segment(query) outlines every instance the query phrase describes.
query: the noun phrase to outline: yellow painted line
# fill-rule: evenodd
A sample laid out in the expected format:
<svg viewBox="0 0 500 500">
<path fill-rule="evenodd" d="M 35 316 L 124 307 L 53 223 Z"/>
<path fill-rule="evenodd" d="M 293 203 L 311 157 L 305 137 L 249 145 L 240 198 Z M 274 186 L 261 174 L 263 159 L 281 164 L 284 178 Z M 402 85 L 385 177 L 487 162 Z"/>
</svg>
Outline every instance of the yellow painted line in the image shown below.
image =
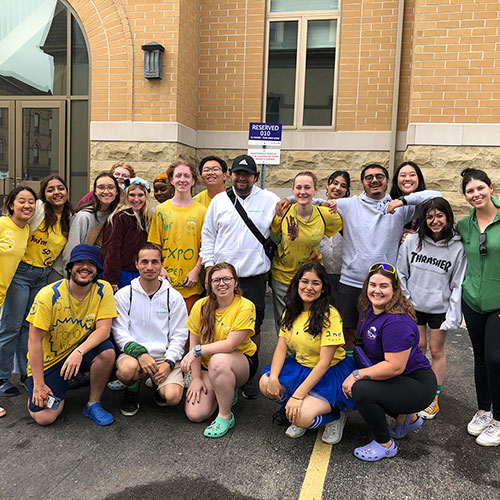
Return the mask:
<svg viewBox="0 0 500 500">
<path fill-rule="evenodd" d="M 321 439 L 323 433 L 322 431 L 317 434 L 316 441 L 311 455 L 308 467 L 303 483 L 300 495 L 298 500 L 321 500 L 322 496 L 325 479 L 332 449 L 332 445 L 324 443 Z"/>
</svg>

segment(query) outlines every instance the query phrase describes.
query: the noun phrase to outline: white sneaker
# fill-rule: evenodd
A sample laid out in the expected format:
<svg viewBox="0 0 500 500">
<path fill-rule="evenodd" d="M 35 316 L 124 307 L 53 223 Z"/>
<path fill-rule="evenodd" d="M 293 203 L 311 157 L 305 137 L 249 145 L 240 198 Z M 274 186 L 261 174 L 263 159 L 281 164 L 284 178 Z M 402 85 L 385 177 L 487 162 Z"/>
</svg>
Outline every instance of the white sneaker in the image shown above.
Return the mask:
<svg viewBox="0 0 500 500">
<path fill-rule="evenodd" d="M 482 410 L 478 410 L 475 414 L 472 420 L 467 424 L 467 430 L 469 434 L 475 436 L 479 436 L 489 425 L 492 419 L 492 414 L 490 410 L 489 412 Z"/>
<path fill-rule="evenodd" d="M 0 407 L 0 417 L 4 417 L 6 414 L 6 410 L 4 408 Z"/>
<path fill-rule="evenodd" d="M 492 419 L 490 423 L 476 439 L 476 443 L 482 446 L 498 446 L 500 443 L 500 422 L 496 421 Z"/>
<path fill-rule="evenodd" d="M 346 422 L 347 415 L 343 412 L 340 412 L 340 418 L 336 420 L 325 425 L 322 438 L 323 442 L 334 445 L 340 442 L 342 438 L 343 432 Z"/>
<path fill-rule="evenodd" d="M 290 438 L 299 438 L 303 436 L 305 434 L 306 430 L 305 428 L 301 428 L 293 424 L 287 428 L 287 429 L 285 433 L 286 436 Z"/>
<path fill-rule="evenodd" d="M 145 386 L 149 388 L 153 388 L 153 383 L 151 378 L 150 377 L 146 379 Z"/>
</svg>

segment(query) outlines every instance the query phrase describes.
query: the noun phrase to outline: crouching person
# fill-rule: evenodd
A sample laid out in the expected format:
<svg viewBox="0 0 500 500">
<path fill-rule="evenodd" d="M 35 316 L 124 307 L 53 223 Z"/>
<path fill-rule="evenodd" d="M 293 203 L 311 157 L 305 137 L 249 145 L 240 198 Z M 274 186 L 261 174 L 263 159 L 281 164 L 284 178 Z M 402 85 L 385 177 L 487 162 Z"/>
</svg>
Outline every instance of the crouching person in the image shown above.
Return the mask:
<svg viewBox="0 0 500 500">
<path fill-rule="evenodd" d="M 159 277 L 162 269 L 163 256 L 160 249 L 153 244 L 147 244 L 140 249 L 136 258 L 136 266 L 140 276 L 132 280 L 131 284 L 119 290 L 115 296 L 118 317 L 113 321 L 112 330 L 115 341 L 122 352 L 117 359 L 117 378 L 128 386 L 124 393 L 121 409 L 121 413 L 126 416 L 133 416 L 139 411 L 138 397 L 140 380 L 143 375 L 152 377 L 154 392 L 154 400 L 158 406 L 177 405 L 182 399 L 184 384 L 180 363 L 188 336 L 188 331 L 185 325 L 188 317 L 185 303 L 180 293 L 171 287 L 168 281 Z"/>
<path fill-rule="evenodd" d="M 109 338 L 112 319 L 117 315 L 110 284 L 97 279 L 97 273 L 103 271 L 99 251 L 91 245 L 81 244 L 74 247 L 66 267 L 67 278 L 43 287 L 36 296 L 27 319 L 30 324 L 28 348 L 28 373 L 27 386 L 29 395 L 28 406 L 30 414 L 39 425 L 47 425 L 53 423 L 63 410 L 69 379 L 81 371 L 90 371 L 90 399 L 83 410 L 83 415 L 90 418 L 97 424 L 103 426 L 110 425 L 114 420 L 113 416 L 101 407 L 100 399 L 113 367 L 115 359 L 114 347 Z"/>
</svg>

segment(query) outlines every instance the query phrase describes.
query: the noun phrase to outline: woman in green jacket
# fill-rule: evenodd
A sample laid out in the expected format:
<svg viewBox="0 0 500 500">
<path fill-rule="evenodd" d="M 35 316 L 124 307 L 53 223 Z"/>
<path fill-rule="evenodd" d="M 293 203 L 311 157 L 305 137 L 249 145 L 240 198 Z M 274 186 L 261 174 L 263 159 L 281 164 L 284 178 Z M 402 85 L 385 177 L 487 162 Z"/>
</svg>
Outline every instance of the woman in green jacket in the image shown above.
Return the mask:
<svg viewBox="0 0 500 500">
<path fill-rule="evenodd" d="M 476 442 L 483 446 L 496 446 L 500 444 L 500 259 L 500 200 L 492 196 L 493 186 L 487 174 L 481 170 L 468 168 L 462 171 L 462 189 L 468 203 L 473 207 L 469 215 L 458 221 L 457 230 L 462 235 L 467 261 L 467 267 L 462 289 L 462 307 L 474 354 L 474 365 L 475 381 L 478 404 L 478 410 L 467 426 L 468 433 L 477 437 Z"/>
</svg>

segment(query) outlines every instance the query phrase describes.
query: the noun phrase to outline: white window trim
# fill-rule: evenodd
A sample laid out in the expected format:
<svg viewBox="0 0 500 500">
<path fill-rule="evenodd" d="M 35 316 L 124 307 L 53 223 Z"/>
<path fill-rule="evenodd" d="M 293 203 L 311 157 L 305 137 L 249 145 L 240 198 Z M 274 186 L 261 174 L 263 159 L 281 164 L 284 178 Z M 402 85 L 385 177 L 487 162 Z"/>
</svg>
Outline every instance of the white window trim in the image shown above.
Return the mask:
<svg viewBox="0 0 500 500">
<path fill-rule="evenodd" d="M 338 95 L 338 78 L 340 53 L 339 49 L 341 26 L 341 12 L 342 4 L 339 0 L 339 8 L 335 10 L 283 12 L 270 12 L 270 0 L 267 3 L 267 12 L 265 34 L 264 69 L 264 75 L 262 105 L 262 121 L 266 121 L 267 105 L 267 88 L 268 76 L 270 23 L 274 21 L 298 21 L 296 71 L 293 125 L 283 125 L 283 130 L 336 130 L 336 114 Z M 333 83 L 332 124 L 323 126 L 310 126 L 298 125 L 303 123 L 304 105 L 305 74 L 307 38 L 307 24 L 308 20 L 337 20 L 337 32 L 335 62 Z"/>
</svg>

